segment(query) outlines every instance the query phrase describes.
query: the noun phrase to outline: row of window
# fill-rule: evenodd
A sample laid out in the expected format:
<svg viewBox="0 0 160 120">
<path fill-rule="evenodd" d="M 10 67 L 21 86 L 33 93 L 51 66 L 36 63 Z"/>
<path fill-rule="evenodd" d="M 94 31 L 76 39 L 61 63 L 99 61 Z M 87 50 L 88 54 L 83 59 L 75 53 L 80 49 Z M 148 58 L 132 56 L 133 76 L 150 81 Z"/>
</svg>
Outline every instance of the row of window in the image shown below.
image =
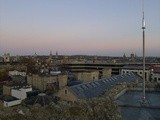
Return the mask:
<svg viewBox="0 0 160 120">
<path fill-rule="evenodd" d="M 131 72 L 133 72 L 140 75 L 141 77 L 143 73 L 141 72 L 129 71 L 123 71 L 123 74 Z M 145 79 L 147 75 L 147 72 L 145 72 Z"/>
<path fill-rule="evenodd" d="M 142 74 L 142 72 L 137 72 L 131 71 L 138 74 Z M 123 71 L 124 74 L 127 73 L 131 72 L 129 71 Z M 147 72 L 144 73 L 147 74 Z"/>
<path fill-rule="evenodd" d="M 155 76 L 154 81 L 160 81 L 160 78 L 156 77 Z"/>
</svg>

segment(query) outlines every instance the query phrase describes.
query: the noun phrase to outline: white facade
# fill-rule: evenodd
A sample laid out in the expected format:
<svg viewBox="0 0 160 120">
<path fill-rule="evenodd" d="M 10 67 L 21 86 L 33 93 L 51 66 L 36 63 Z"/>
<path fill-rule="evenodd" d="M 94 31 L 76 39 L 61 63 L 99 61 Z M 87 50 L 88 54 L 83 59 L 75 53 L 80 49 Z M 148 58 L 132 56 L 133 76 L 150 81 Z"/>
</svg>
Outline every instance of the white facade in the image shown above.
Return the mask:
<svg viewBox="0 0 160 120">
<path fill-rule="evenodd" d="M 5 106 L 3 107 L 9 107 L 21 104 L 21 101 L 23 100 L 16 100 L 12 101 L 8 101 L 10 102 L 4 101 L 3 105 Z"/>
<path fill-rule="evenodd" d="M 152 75 L 152 81 L 159 83 L 160 83 L 160 72 L 153 72 Z"/>
<path fill-rule="evenodd" d="M 27 96 L 27 94 L 26 93 L 33 90 L 32 89 L 31 87 L 26 87 L 24 88 L 17 89 L 15 88 L 11 89 L 11 95 L 21 100 L 25 99 Z"/>
<path fill-rule="evenodd" d="M 61 74 L 61 71 L 50 71 L 51 76 L 52 75 L 56 75 Z"/>
<path fill-rule="evenodd" d="M 9 96 L 14 98 L 11 100 L 4 100 L 3 103 L 4 108 L 5 107 L 9 107 L 21 104 L 22 100 L 26 98 L 27 98 L 27 94 L 26 93 L 30 91 L 32 91 L 32 90 L 31 86 L 24 86 L 26 87 L 18 88 L 13 87 L 15 88 L 11 88 L 11 96 Z"/>
<path fill-rule="evenodd" d="M 10 54 L 9 53 L 5 53 L 3 56 L 4 63 L 5 62 L 10 62 Z"/>
<path fill-rule="evenodd" d="M 26 76 L 26 72 L 20 72 L 16 70 L 12 71 L 9 71 L 9 75 L 13 75 L 11 76 L 16 75 L 24 76 L 25 77 Z"/>
<path fill-rule="evenodd" d="M 122 69 L 121 72 L 121 74 L 124 74 L 132 72 L 136 73 L 140 76 L 143 77 L 143 70 L 141 69 Z M 145 70 L 145 78 L 148 82 L 150 80 L 151 76 L 151 71 L 149 70 Z"/>
</svg>

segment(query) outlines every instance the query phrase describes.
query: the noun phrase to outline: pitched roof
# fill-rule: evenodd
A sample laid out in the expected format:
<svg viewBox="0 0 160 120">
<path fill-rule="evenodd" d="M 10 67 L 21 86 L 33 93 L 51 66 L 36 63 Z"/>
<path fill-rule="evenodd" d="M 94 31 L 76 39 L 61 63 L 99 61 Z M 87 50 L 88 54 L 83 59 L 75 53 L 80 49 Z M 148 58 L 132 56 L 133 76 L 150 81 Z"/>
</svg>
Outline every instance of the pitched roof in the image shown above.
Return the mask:
<svg viewBox="0 0 160 120">
<path fill-rule="evenodd" d="M 138 79 L 138 82 L 142 82 L 143 81 L 137 74 L 130 72 L 132 73 L 129 73 L 121 75 L 114 76 L 110 78 L 106 79 L 104 78 L 97 81 L 90 82 L 88 83 L 80 84 L 73 86 L 69 87 L 69 88 L 72 92 L 77 95 L 79 99 L 86 99 L 93 98 L 99 96 L 104 92 L 107 90 L 111 89 L 111 88 L 117 84 L 120 84 L 125 82 L 127 83 L 136 82 Z"/>
</svg>

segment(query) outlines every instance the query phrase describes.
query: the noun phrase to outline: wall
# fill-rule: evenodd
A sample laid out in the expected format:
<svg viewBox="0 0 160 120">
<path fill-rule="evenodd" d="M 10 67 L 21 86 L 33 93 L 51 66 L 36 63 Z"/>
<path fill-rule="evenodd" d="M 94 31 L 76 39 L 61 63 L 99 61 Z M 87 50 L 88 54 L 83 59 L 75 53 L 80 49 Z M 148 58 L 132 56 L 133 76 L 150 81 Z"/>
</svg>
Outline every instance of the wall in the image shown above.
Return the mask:
<svg viewBox="0 0 160 120">
<path fill-rule="evenodd" d="M 4 101 L 4 107 L 8 107 L 13 106 L 20 104 L 21 104 L 21 100 L 16 100 L 8 102 Z"/>
<path fill-rule="evenodd" d="M 60 89 L 64 88 L 67 84 L 68 79 L 68 75 L 59 75 L 58 78 L 59 85 L 59 89 Z"/>
<path fill-rule="evenodd" d="M 110 78 L 112 75 L 112 69 L 110 68 L 106 69 L 108 68 L 106 68 L 102 70 L 102 78 Z"/>
<path fill-rule="evenodd" d="M 56 82 L 57 82 L 57 77 L 55 76 L 47 76 L 49 77 L 45 76 L 33 75 L 29 76 L 27 76 L 27 83 L 31 85 L 35 88 L 44 91 L 42 90 L 46 90 L 47 83 Z"/>
<path fill-rule="evenodd" d="M 64 87 L 66 88 L 61 89 L 56 95 L 62 99 L 63 100 L 70 101 L 74 101 L 78 100 L 78 97 L 72 92 L 71 91 L 68 87 Z"/>
<path fill-rule="evenodd" d="M 12 89 L 11 91 L 11 95 L 17 98 L 22 100 L 26 98 L 27 96 L 26 92 L 32 91 L 32 88 L 21 88 L 19 89 Z"/>
<path fill-rule="evenodd" d="M 160 72 L 153 72 L 152 75 L 152 81 L 159 83 L 160 83 Z"/>
<path fill-rule="evenodd" d="M 96 80 L 100 79 L 99 78 L 99 71 L 95 71 L 93 72 L 80 72 L 76 74 L 75 75 L 77 80 L 79 80 L 85 83 L 86 82 L 90 82 Z"/>
<path fill-rule="evenodd" d="M 30 75 L 32 76 L 27 76 L 27 82 L 28 84 L 33 86 L 35 88 L 43 91 L 47 89 L 47 83 L 56 83 L 54 82 L 58 83 L 59 81 L 59 87 L 60 89 L 67 85 L 68 76 L 66 75 L 51 76 L 44 76 L 34 75 Z"/>
<path fill-rule="evenodd" d="M 10 54 L 8 52 L 6 55 L 6 52 L 3 56 L 4 63 L 5 62 L 10 62 Z"/>
<path fill-rule="evenodd" d="M 3 100 L 2 102 L 0 99 L 0 108 L 1 110 L 4 106 Z"/>
<path fill-rule="evenodd" d="M 114 99 L 117 99 L 125 93 L 127 93 L 125 92 L 129 89 L 124 88 L 126 89 L 124 89 L 119 93 L 115 96 L 114 95 Z"/>
<path fill-rule="evenodd" d="M 3 85 L 3 95 L 11 95 L 11 87 L 6 85 Z"/>
</svg>

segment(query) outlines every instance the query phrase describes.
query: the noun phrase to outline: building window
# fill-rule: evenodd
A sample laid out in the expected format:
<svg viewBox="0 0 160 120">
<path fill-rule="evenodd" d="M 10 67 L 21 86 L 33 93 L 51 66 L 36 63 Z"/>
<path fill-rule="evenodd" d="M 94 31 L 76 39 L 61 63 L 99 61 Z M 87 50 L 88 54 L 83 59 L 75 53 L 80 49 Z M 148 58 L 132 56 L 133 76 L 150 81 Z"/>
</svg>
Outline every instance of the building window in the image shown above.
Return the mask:
<svg viewBox="0 0 160 120">
<path fill-rule="evenodd" d="M 158 78 L 158 81 L 160 81 L 160 78 Z"/>
<path fill-rule="evenodd" d="M 154 79 L 155 83 L 157 80 L 156 76 Z"/>
<path fill-rule="evenodd" d="M 142 74 L 142 72 L 139 73 Z"/>
<path fill-rule="evenodd" d="M 147 73 L 145 71 L 145 80 L 147 77 Z"/>
<path fill-rule="evenodd" d="M 125 71 L 122 72 L 125 74 Z"/>
<path fill-rule="evenodd" d="M 67 90 L 65 90 L 65 94 L 67 94 Z"/>
</svg>

